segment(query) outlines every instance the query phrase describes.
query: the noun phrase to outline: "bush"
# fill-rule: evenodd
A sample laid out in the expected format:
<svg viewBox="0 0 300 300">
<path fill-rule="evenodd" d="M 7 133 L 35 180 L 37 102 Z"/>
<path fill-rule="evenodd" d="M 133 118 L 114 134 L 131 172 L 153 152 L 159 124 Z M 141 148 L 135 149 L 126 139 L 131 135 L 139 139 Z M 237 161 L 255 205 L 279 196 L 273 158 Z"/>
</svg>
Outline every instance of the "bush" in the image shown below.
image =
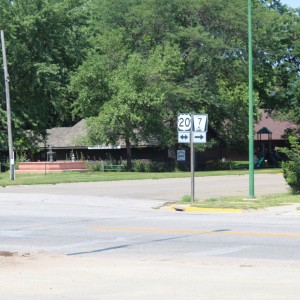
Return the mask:
<svg viewBox="0 0 300 300">
<path fill-rule="evenodd" d="M 124 163 L 123 162 L 119 163 L 115 162 L 115 164 L 114 164 L 109 160 L 102 160 L 98 161 L 90 161 L 86 163 L 87 170 L 88 169 L 95 171 L 102 171 L 100 172 L 109 171 L 113 171 L 120 172 L 124 171 L 125 167 L 126 167 Z"/>
<path fill-rule="evenodd" d="M 230 170 L 231 168 L 231 162 L 229 161 L 223 161 L 225 162 L 218 160 L 209 160 L 211 161 L 207 161 L 205 165 L 205 170 L 209 171 L 222 170 Z"/>
<path fill-rule="evenodd" d="M 132 171 L 135 172 L 148 172 L 146 173 L 155 172 L 166 172 L 171 171 L 171 166 L 168 165 L 168 164 L 161 162 L 153 162 L 146 160 L 135 160 L 132 165 Z"/>
<path fill-rule="evenodd" d="M 132 164 L 132 171 L 135 172 L 144 172 L 145 170 L 145 166 L 146 162 L 141 160 L 135 160 Z"/>
<path fill-rule="evenodd" d="M 294 136 L 289 136 L 289 138 L 290 148 L 277 148 L 278 151 L 285 154 L 288 157 L 289 161 L 282 162 L 283 174 L 286 181 L 291 188 L 293 193 L 299 193 L 300 191 L 300 145 L 298 139 Z"/>
<path fill-rule="evenodd" d="M 4 159 L 2 160 L 0 160 L 0 172 L 4 172 L 10 169 L 10 166 L 9 161 L 7 158 L 6 160 Z"/>
<path fill-rule="evenodd" d="M 86 163 L 86 168 L 94 171 L 101 171 L 103 170 L 103 166 L 101 162 L 102 161 L 91 161 Z"/>
</svg>

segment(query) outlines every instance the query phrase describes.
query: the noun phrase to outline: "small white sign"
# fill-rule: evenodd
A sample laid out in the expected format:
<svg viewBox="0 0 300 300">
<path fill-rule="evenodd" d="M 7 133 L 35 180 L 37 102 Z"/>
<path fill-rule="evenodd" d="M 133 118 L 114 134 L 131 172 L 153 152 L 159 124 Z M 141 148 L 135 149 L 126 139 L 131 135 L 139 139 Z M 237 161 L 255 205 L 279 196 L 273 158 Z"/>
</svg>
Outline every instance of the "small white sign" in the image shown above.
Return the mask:
<svg viewBox="0 0 300 300">
<path fill-rule="evenodd" d="M 194 114 L 193 117 L 193 126 L 194 131 L 196 131 L 207 132 L 208 124 L 208 115 L 206 114 Z"/>
<path fill-rule="evenodd" d="M 193 143 L 206 143 L 206 132 L 192 132 L 192 137 Z"/>
<path fill-rule="evenodd" d="M 185 161 L 185 150 L 177 150 L 177 161 Z"/>
<path fill-rule="evenodd" d="M 180 131 L 178 133 L 178 143 L 190 143 L 190 132 Z"/>
<path fill-rule="evenodd" d="M 121 149 L 121 146 L 115 146 L 107 145 L 109 146 L 103 145 L 96 145 L 98 146 L 94 146 L 88 147 L 88 150 L 99 150 L 114 149 Z"/>
<path fill-rule="evenodd" d="M 192 118 L 191 114 L 183 113 L 178 115 L 177 125 L 178 131 L 190 131 L 192 126 Z"/>
</svg>

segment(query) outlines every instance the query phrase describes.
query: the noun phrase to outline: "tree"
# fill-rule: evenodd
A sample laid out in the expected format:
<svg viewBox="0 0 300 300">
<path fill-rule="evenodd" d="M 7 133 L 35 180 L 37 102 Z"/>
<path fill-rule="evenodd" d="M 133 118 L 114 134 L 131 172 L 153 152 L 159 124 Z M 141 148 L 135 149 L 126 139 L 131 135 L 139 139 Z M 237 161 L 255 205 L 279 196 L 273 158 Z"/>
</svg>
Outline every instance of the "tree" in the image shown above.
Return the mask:
<svg viewBox="0 0 300 300">
<path fill-rule="evenodd" d="M 132 144 L 138 144 L 142 142 L 147 142 L 155 137 L 161 146 L 164 144 L 168 135 L 166 131 L 165 120 L 162 116 L 162 111 L 166 111 L 165 102 L 165 95 L 168 91 L 168 83 L 171 77 L 175 76 L 181 72 L 182 62 L 178 48 L 168 45 L 162 46 L 158 46 L 147 58 L 137 53 L 130 55 L 126 64 L 120 64 L 118 68 L 112 72 L 110 82 L 111 98 L 104 102 L 98 115 L 87 119 L 88 135 L 85 142 L 88 144 L 116 144 L 121 138 L 125 141 L 127 153 L 127 167 L 130 172 L 131 169 L 131 148 Z"/>
<path fill-rule="evenodd" d="M 300 78 L 299 74 L 300 70 L 300 15 L 300 8 L 293 13 L 291 17 L 293 21 L 292 26 L 292 30 L 293 34 L 291 37 L 291 43 L 289 47 L 289 51 L 285 61 L 285 89 L 283 90 L 282 97 L 284 101 L 284 105 L 280 109 L 281 115 L 284 115 L 284 118 L 289 120 L 297 124 L 300 124 Z"/>
<path fill-rule="evenodd" d="M 18 0 L 12 1 L 0 0 L 0 25 L 6 31 L 9 64 L 14 125 L 16 129 L 18 147 L 34 145 L 34 137 L 28 138 L 25 133 L 28 128 L 38 134 L 45 133 L 46 128 L 71 124 L 74 119 L 96 117 L 107 121 L 107 127 L 112 122 L 106 117 L 107 112 L 117 120 L 126 115 L 114 128 L 126 139 L 126 133 L 130 143 L 153 137 L 163 146 L 174 146 L 176 142 L 176 119 L 179 112 L 208 113 L 211 124 L 231 146 L 240 145 L 247 135 L 247 8 L 246 1 L 161 0 L 93 0 L 89 1 L 77 0 Z M 278 1 L 255 0 L 253 9 L 254 17 L 254 70 L 255 106 L 279 110 L 293 110 L 292 118 L 297 119 L 299 103 L 299 55 L 297 43 L 299 39 L 299 15 L 284 6 Z M 117 138 L 113 135 L 105 136 L 105 132 L 96 138 L 109 142 Z M 3 129 L 5 124 L 0 123 L 0 138 L 4 141 Z"/>
<path fill-rule="evenodd" d="M 15 145 L 29 149 L 34 145 L 24 130 L 32 130 L 37 137 L 51 127 L 70 124 L 72 120 L 70 106 L 73 100 L 68 91 L 69 79 L 72 71 L 76 69 L 82 61 L 86 47 L 85 28 L 89 14 L 86 1 L 80 0 L 65 0 L 61 1 L 51 0 L 23 0 L 7 1 L 1 0 L 0 5 L 2 9 L 1 13 L 0 26 L 5 30 L 7 43 L 7 54 L 9 65 L 13 120 L 14 129 Z"/>
<path fill-rule="evenodd" d="M 260 93 L 261 103 L 263 107 L 276 112 L 295 122 L 299 122 L 299 118 L 297 121 L 299 103 L 297 99 L 299 99 L 299 93 L 297 97 L 297 83 L 299 79 L 299 54 L 297 44 L 299 40 L 299 23 L 300 19 L 297 11 L 290 9 L 279 1 L 272 1 L 269 7 L 270 12 L 267 10 L 262 19 L 270 19 L 265 26 L 262 21 L 257 23 L 259 26 L 267 35 L 274 36 L 272 44 L 268 42 L 264 42 L 264 54 L 258 66 L 267 76 L 265 76 L 266 80 L 258 82 L 257 86 Z"/>
<path fill-rule="evenodd" d="M 160 45 L 169 44 L 178 48 L 181 65 L 181 71 L 161 83 L 161 91 L 163 95 L 163 107 L 157 116 L 158 122 L 164 129 L 156 138 L 163 141 L 170 146 L 175 144 L 176 119 L 178 112 L 207 112 L 210 116 L 210 122 L 229 144 L 233 146 L 246 142 L 248 113 L 247 104 L 247 54 L 247 2 L 238 0 L 229 1 L 217 0 L 209 2 L 201 0 L 168 0 L 164 1 L 152 0 L 141 1 L 131 0 L 103 1 L 93 1 L 93 33 L 89 42 L 93 46 L 86 61 L 73 78 L 71 87 L 77 96 L 74 106 L 74 113 L 83 117 L 96 116 L 115 95 L 115 70 L 128 68 L 132 58 L 137 54 L 146 60 L 152 51 Z M 261 107 L 275 109 L 283 106 L 285 100 L 282 96 L 286 90 L 286 85 L 280 85 L 290 71 L 287 65 L 289 47 L 293 41 L 291 36 L 295 31 L 292 27 L 293 19 L 288 9 L 281 5 L 279 1 L 254 1 L 254 64 L 255 74 L 254 79 L 256 108 Z M 130 72 L 134 73 L 136 66 L 130 67 Z M 171 63 L 167 68 L 172 69 Z M 93 84 L 98 89 L 93 89 Z"/>
</svg>

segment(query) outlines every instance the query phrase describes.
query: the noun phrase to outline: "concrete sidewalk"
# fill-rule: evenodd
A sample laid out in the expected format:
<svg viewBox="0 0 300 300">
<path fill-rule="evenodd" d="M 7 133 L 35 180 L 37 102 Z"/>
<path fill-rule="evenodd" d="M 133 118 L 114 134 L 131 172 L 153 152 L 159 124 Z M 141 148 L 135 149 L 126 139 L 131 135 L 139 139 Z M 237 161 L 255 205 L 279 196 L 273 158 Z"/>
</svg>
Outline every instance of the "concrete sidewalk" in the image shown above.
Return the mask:
<svg viewBox="0 0 300 300">
<path fill-rule="evenodd" d="M 118 300 L 135 299 L 151 300 L 155 299 L 166 300 L 192 300 L 196 299 L 205 300 L 217 300 L 221 299 L 232 300 L 293 300 L 298 299 L 300 292 L 300 264 L 275 263 L 271 261 L 226 259 L 204 257 L 200 259 L 178 259 L 170 261 L 162 261 L 146 258 L 142 260 L 135 260 L 113 259 L 97 257 L 69 257 L 48 253 L 38 253 L 36 254 L 16 254 L 12 257 L 0 257 L 0 294 L 2 300 L 56 300 L 60 299 L 69 300 L 89 300 L 110 299 Z"/>
</svg>

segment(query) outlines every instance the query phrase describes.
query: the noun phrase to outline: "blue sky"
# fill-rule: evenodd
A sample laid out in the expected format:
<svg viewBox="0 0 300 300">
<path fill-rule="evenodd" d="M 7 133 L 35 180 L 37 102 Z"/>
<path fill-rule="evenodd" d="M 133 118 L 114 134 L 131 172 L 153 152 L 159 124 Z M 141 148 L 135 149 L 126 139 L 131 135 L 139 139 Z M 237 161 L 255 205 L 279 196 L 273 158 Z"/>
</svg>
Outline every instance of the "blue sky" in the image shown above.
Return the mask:
<svg viewBox="0 0 300 300">
<path fill-rule="evenodd" d="M 300 7 L 300 1 L 298 0 L 282 0 L 280 1 L 284 4 L 288 4 L 287 5 L 293 8 L 297 8 Z"/>
</svg>

